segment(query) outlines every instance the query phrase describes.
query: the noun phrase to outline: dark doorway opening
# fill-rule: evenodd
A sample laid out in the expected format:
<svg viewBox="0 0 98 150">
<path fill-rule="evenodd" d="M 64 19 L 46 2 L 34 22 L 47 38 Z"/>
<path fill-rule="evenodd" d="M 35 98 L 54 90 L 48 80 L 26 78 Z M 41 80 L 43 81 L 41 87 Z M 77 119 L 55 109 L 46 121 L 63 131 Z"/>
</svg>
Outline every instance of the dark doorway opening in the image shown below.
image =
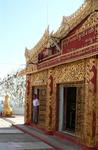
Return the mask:
<svg viewBox="0 0 98 150">
<path fill-rule="evenodd" d="M 73 133 L 75 132 L 75 128 L 76 116 L 76 106 L 77 92 L 77 88 L 79 87 L 71 86 L 72 87 L 68 86 L 65 87 L 65 85 L 60 85 L 59 88 L 59 131 L 67 131 Z"/>
<path fill-rule="evenodd" d="M 64 103 L 66 103 L 66 128 L 65 126 L 66 130 L 73 131 L 75 131 L 75 123 L 76 109 L 76 87 L 68 87 L 63 89 L 65 90 L 63 91 L 67 91 L 66 90 L 68 91 L 64 93 L 66 93 L 66 98 L 64 99 L 68 100 Z"/>
</svg>

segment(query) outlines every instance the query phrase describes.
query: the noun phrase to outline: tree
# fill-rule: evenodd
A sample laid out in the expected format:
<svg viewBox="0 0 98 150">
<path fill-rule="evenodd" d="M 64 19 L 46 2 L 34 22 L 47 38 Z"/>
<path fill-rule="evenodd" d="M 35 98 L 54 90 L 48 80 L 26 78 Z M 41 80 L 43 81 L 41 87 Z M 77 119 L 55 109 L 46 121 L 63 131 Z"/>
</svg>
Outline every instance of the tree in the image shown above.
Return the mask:
<svg viewBox="0 0 98 150">
<path fill-rule="evenodd" d="M 1 79 L 0 80 L 0 91 L 1 89 L 0 94 L 3 95 L 7 95 L 5 94 L 9 95 L 10 99 L 10 103 L 15 106 L 22 107 L 24 103 L 25 93 L 25 86 L 26 78 L 23 76 L 19 77 L 21 76 L 17 76 L 17 73 L 10 73 L 12 74 L 8 74 L 5 78 Z"/>
</svg>

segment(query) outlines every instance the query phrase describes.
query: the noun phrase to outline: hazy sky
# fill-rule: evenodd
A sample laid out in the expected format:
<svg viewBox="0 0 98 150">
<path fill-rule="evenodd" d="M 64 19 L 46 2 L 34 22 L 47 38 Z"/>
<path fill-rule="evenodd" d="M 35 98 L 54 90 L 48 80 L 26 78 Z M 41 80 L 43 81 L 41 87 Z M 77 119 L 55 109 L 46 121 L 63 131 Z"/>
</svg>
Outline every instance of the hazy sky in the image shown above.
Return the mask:
<svg viewBox="0 0 98 150">
<path fill-rule="evenodd" d="M 52 30 L 56 31 L 61 23 L 63 15 L 64 16 L 68 16 L 75 12 L 82 4 L 85 0 L 0 0 L 0 77 L 5 76 L 6 74 L 18 69 L 24 66 L 21 64 L 25 64 L 25 59 L 24 55 L 25 47 L 29 49 L 31 49 L 41 37 L 49 24 L 51 32 Z"/>
</svg>

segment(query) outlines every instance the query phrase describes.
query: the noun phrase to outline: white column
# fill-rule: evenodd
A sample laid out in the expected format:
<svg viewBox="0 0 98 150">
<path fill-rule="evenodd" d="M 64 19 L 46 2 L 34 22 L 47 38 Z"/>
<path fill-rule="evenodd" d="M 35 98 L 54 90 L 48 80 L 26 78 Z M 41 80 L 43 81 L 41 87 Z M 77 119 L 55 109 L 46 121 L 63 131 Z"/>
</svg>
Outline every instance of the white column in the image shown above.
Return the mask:
<svg viewBox="0 0 98 150">
<path fill-rule="evenodd" d="M 59 131 L 62 131 L 63 127 L 63 123 L 64 113 L 62 112 L 64 112 L 63 108 L 64 104 L 64 95 L 63 97 L 64 93 L 64 88 L 62 84 L 59 88 Z"/>
</svg>

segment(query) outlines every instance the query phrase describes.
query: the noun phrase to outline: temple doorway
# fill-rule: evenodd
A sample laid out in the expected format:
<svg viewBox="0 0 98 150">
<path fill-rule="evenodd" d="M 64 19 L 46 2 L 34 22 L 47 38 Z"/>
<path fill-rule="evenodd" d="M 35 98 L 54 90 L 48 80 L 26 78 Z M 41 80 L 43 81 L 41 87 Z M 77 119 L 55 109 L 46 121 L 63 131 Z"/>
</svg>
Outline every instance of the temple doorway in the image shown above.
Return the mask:
<svg viewBox="0 0 98 150">
<path fill-rule="evenodd" d="M 75 128 L 76 112 L 76 99 L 77 87 L 74 86 L 70 87 L 66 87 L 63 85 L 62 84 L 59 88 L 59 131 L 66 131 L 74 133 L 75 132 Z"/>
<path fill-rule="evenodd" d="M 47 94 L 46 91 L 46 87 L 44 86 L 40 86 L 38 87 L 34 87 L 32 88 L 33 90 L 32 94 L 35 94 L 33 93 L 37 94 L 39 101 L 39 111 L 38 124 L 43 127 L 45 125 L 45 121 L 46 117 L 45 118 L 46 110 L 46 98 Z M 33 95 L 32 96 L 33 98 Z"/>
</svg>

